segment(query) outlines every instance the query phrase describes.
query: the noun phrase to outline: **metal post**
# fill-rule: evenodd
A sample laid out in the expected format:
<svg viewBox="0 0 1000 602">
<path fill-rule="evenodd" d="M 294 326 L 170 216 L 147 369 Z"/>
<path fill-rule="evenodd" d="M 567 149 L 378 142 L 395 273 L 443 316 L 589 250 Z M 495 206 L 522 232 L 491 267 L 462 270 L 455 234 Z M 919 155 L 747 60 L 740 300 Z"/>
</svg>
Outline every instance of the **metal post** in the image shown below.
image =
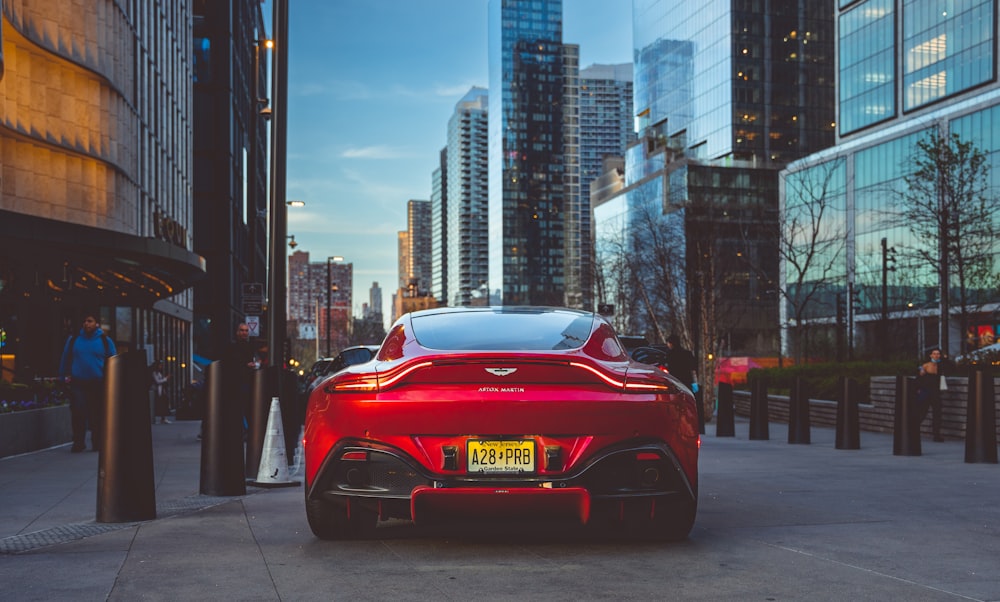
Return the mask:
<svg viewBox="0 0 1000 602">
<path fill-rule="evenodd" d="M 735 437 L 734 420 L 733 386 L 729 383 L 720 382 L 718 386 L 718 413 L 716 423 L 716 437 Z"/>
<path fill-rule="evenodd" d="M 965 463 L 998 463 L 996 427 L 996 416 L 993 374 L 989 368 L 975 367 L 970 373 L 969 377 L 965 450 Z"/>
<path fill-rule="evenodd" d="M 860 431 L 858 401 L 856 393 L 858 387 L 854 380 L 843 376 L 840 383 L 841 395 L 838 401 L 836 424 L 836 436 L 835 449 L 860 449 Z"/>
<path fill-rule="evenodd" d="M 108 358 L 104 393 L 107 403 L 98 464 L 97 510 L 96 523 L 116 523 L 156 519 L 156 513 L 150 409 L 148 403 L 134 403 L 139 399 L 145 399 L 147 391 L 145 353 L 141 351 L 130 351 Z"/>
<path fill-rule="evenodd" d="M 888 309 L 887 288 L 888 262 L 889 258 L 888 253 L 887 237 L 881 238 L 882 258 L 882 279 L 881 302 L 880 342 L 883 350 L 887 349 L 888 342 Z"/>
<path fill-rule="evenodd" d="M 200 494 L 214 496 L 237 496 L 246 494 L 242 418 L 242 400 L 232 393 L 239 389 L 239 381 L 242 376 L 238 371 L 242 367 L 229 365 L 224 361 L 218 360 L 211 363 L 206 370 L 205 390 L 206 398 L 204 419 L 202 423 L 202 436 L 200 474 Z"/>
<path fill-rule="evenodd" d="M 326 298 L 325 319 L 326 353 L 326 357 L 331 357 L 331 338 L 330 317 L 331 295 L 331 289 L 332 285 L 331 280 L 331 263 L 332 257 L 327 257 L 326 276 Z"/>
<path fill-rule="evenodd" d="M 807 385 L 801 377 L 796 377 L 794 382 L 789 401 L 788 444 L 811 444 L 811 437 L 810 403 Z"/>
<path fill-rule="evenodd" d="M 270 213 L 268 326 L 269 348 L 269 364 L 280 368 L 284 366 L 284 347 L 287 311 L 286 291 L 287 259 L 284 249 L 287 233 L 287 206 L 285 202 L 287 138 L 287 93 L 289 44 L 288 35 L 288 0 L 275 0 L 273 14 L 274 46 L 272 88 L 271 170 L 272 174 L 269 208 Z"/>
<path fill-rule="evenodd" d="M 762 377 L 750 380 L 751 389 L 749 439 L 754 440 L 769 440 L 769 417 L 767 383 Z"/>
<path fill-rule="evenodd" d="M 920 456 L 922 452 L 919 423 L 916 419 L 915 399 L 916 383 L 914 376 L 897 375 L 896 380 L 894 425 L 893 454 L 905 456 Z"/>
</svg>

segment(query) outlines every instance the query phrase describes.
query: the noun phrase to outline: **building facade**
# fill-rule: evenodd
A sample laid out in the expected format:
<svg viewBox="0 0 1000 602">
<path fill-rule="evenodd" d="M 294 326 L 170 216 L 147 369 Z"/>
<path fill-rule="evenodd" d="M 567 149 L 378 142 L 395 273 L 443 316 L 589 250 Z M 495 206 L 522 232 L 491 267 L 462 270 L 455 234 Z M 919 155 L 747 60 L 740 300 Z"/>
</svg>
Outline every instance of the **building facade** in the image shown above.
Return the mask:
<svg viewBox="0 0 1000 602">
<path fill-rule="evenodd" d="M 415 289 L 420 296 L 429 296 L 431 277 L 431 246 L 432 234 L 431 203 L 427 200 L 410 200 L 407 204 L 408 235 L 406 239 L 408 247 L 406 271 L 407 277 L 407 289 Z"/>
<path fill-rule="evenodd" d="M 260 3 L 253 0 L 240 0 L 231 2 L 195 2 L 193 25 L 193 122 L 195 130 L 193 144 L 194 250 L 206 258 L 212 275 L 194 288 L 194 347 L 199 356 L 217 359 L 233 338 L 236 325 L 248 317 L 242 297 L 245 283 L 266 287 L 267 255 L 268 168 L 267 121 L 262 111 L 268 104 L 266 35 Z M 262 315 L 258 316 L 262 325 L 257 338 L 268 336 Z"/>
<path fill-rule="evenodd" d="M 566 91 L 567 51 L 562 41 L 562 0 L 491 0 L 489 4 L 489 144 L 489 289 L 491 304 L 524 305 L 562 305 L 566 303 L 565 261 L 567 240 L 566 225 L 569 199 L 565 191 L 567 170 L 564 158 L 566 142 L 563 102 Z"/>
<path fill-rule="evenodd" d="M 832 3 L 771 2 L 764 5 L 730 0 L 714 0 L 696 5 L 675 0 L 633 0 L 634 116 L 639 139 L 625 154 L 625 189 L 595 209 L 598 262 L 605 270 L 598 288 L 609 298 L 597 302 L 615 305 L 618 328 L 659 341 L 673 330 L 691 344 L 698 355 L 768 355 L 778 353 L 777 237 L 778 171 L 787 163 L 833 143 L 833 42 Z"/>
<path fill-rule="evenodd" d="M 569 231 L 579 240 L 569 248 L 579 249 L 578 260 L 569 262 L 568 291 L 579 290 L 578 308 L 594 309 L 594 249 L 591 194 L 591 184 L 603 175 L 603 161 L 609 157 L 623 157 L 626 149 L 636 138 L 633 122 L 633 69 L 631 63 L 612 65 L 592 65 L 580 71 L 578 91 L 579 123 L 579 189 L 574 191 L 578 196 L 574 213 L 578 215 L 578 224 Z"/>
<path fill-rule="evenodd" d="M 192 76 L 193 72 L 192 8 L 189 2 L 166 0 L 132 3 L 99 0 L 87 3 L 9 1 L 2 2 L 0 70 L 0 347 L 2 380 L 28 382 L 35 378 L 55 376 L 66 336 L 79 331 L 82 311 L 95 312 L 122 352 L 144 350 L 149 361 L 163 359 L 174 383 L 188 383 L 192 373 L 191 331 L 193 299 L 190 287 L 205 275 L 206 263 L 193 246 Z"/>
<path fill-rule="evenodd" d="M 786 288 L 815 292 L 815 302 L 783 304 L 781 320 L 787 353 L 818 353 L 869 356 L 922 357 L 930 346 L 942 345 L 953 355 L 994 340 L 997 328 L 996 259 L 1000 244 L 987 251 L 990 277 L 968 283 L 967 323 L 962 331 L 959 307 L 942 308 L 942 283 L 935 265 L 919 258 L 929 242 L 918 237 L 912 224 L 900 220 L 920 144 L 935 134 L 948 140 L 953 135 L 984 153 L 989 171 L 986 194 L 995 207 L 1000 159 L 1000 141 L 994 133 L 1000 123 L 1000 87 L 997 80 L 997 3 L 987 0 L 977 0 L 953 6 L 890 0 L 839 1 L 835 13 L 837 32 L 837 146 L 791 164 L 782 174 L 783 212 L 792 217 L 821 202 L 830 208 L 822 230 L 834 234 L 824 239 L 829 273 L 814 271 L 801 279 L 791 263 L 782 272 Z M 943 283 L 950 296 L 958 297 L 959 279 L 954 274 Z M 995 233 L 1000 212 L 993 211 L 991 227 Z M 807 252 L 810 246 L 799 243 L 792 251 Z"/>
<path fill-rule="evenodd" d="M 350 345 L 353 301 L 353 264 L 340 257 L 330 257 L 324 262 L 311 262 L 309 252 L 295 251 L 288 259 L 288 315 L 290 339 L 293 358 L 305 364 L 319 357 L 330 357 L 346 346 Z"/>
<path fill-rule="evenodd" d="M 444 233 L 447 263 L 447 286 L 450 296 L 443 304 L 454 306 L 466 306 L 478 302 L 485 303 L 487 282 L 489 274 L 488 217 L 488 92 L 481 88 L 472 88 L 457 104 L 448 124 L 447 165 L 448 180 L 447 201 L 447 218 L 450 228 Z"/>
<path fill-rule="evenodd" d="M 431 222 L 431 280 L 429 288 L 430 294 L 438 300 L 441 305 L 447 304 L 448 294 L 448 262 L 447 258 L 448 228 L 448 146 L 440 151 L 438 167 L 432 172 L 432 183 L 430 200 Z"/>
</svg>

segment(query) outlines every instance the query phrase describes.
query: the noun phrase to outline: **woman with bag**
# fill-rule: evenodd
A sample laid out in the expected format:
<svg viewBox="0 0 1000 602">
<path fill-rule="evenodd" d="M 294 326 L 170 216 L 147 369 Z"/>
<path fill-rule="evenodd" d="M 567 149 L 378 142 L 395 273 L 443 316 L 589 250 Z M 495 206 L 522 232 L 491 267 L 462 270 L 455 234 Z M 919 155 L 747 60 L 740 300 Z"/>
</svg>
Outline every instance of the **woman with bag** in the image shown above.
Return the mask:
<svg viewBox="0 0 1000 602">
<path fill-rule="evenodd" d="M 929 360 L 919 366 L 919 375 L 917 379 L 917 410 L 918 424 L 923 422 L 928 410 L 932 409 L 932 430 L 933 440 L 937 442 L 945 441 L 940 432 L 942 420 L 942 411 L 941 390 L 947 390 L 946 369 L 948 365 L 947 360 L 944 360 L 940 348 L 934 347 L 929 353 Z"/>
<path fill-rule="evenodd" d="M 154 392 L 154 412 L 156 419 L 155 423 L 164 424 L 172 424 L 167 418 L 169 414 L 169 401 L 166 392 L 165 384 L 169 376 L 165 373 L 163 360 L 157 360 L 154 365 L 152 371 L 152 377 Z"/>
</svg>

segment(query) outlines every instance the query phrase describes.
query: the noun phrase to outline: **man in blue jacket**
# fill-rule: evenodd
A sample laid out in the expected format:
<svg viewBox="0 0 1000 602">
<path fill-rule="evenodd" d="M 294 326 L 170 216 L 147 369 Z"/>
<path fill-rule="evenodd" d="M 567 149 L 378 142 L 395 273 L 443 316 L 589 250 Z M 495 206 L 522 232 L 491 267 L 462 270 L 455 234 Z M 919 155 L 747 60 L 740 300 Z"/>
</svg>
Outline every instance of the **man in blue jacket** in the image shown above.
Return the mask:
<svg viewBox="0 0 1000 602">
<path fill-rule="evenodd" d="M 98 313 L 86 313 L 79 333 L 69 337 L 65 345 L 60 363 L 59 375 L 70 387 L 70 399 L 73 440 L 71 452 L 76 453 L 84 451 L 88 426 L 91 432 L 91 451 L 99 451 L 102 439 L 101 434 L 103 426 L 105 403 L 105 392 L 104 383 L 106 359 L 117 353 L 114 342 L 100 329 Z"/>
</svg>

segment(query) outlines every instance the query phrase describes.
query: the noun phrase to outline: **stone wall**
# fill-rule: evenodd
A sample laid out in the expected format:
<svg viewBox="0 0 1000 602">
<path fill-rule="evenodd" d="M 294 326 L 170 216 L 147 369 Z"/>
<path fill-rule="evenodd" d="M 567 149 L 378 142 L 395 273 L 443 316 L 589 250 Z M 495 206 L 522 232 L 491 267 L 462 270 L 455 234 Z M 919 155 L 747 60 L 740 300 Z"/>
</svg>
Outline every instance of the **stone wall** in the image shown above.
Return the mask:
<svg viewBox="0 0 1000 602">
<path fill-rule="evenodd" d="M 873 432 L 893 433 L 894 427 L 896 378 L 892 376 L 872 377 L 870 384 L 870 399 L 859 399 L 859 422 L 861 430 Z M 968 377 L 947 377 L 948 391 L 942 391 L 942 435 L 947 439 L 965 439 L 966 409 L 968 401 Z M 810 423 L 814 426 L 836 427 L 837 401 L 810 399 Z M 768 405 L 769 421 L 788 423 L 788 396 L 768 395 Z M 750 417 L 750 391 L 734 391 L 735 415 Z M 994 379 L 994 402 L 996 406 L 996 415 L 1000 418 L 1000 381 Z M 931 437 L 931 414 L 929 410 L 921 425 L 921 434 Z M 1000 425 L 996 431 L 1000 441 Z"/>
</svg>

